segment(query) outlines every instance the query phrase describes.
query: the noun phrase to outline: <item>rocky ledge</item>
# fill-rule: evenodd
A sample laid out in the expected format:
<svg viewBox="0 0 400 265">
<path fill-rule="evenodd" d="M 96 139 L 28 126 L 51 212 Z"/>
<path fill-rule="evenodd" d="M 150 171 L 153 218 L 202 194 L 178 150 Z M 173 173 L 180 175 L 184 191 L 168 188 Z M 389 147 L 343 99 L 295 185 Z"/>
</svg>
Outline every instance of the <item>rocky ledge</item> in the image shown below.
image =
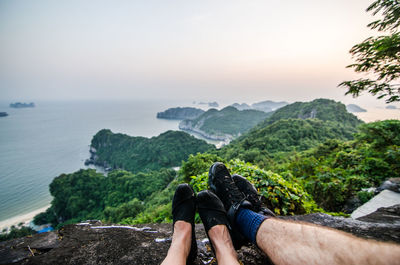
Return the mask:
<svg viewBox="0 0 400 265">
<path fill-rule="evenodd" d="M 0 264 L 160 264 L 167 253 L 171 240 L 172 233 L 170 224 L 155 224 L 132 226 L 106 226 L 98 221 L 87 221 L 89 222 L 73 225 L 68 225 L 58 231 L 34 235 L 34 236 L 16 239 L 0 243 Z M 382 208 L 375 212 L 358 220 L 354 220 L 349 218 L 337 217 L 319 213 L 300 216 L 282 217 L 280 218 L 313 223 L 342 230 L 364 238 L 400 243 L 400 205 Z M 211 264 L 213 260 L 213 255 L 202 225 L 197 223 L 196 228 L 197 243 L 199 248 L 199 253 L 195 264 Z M 238 251 L 239 259 L 245 264 L 270 264 L 268 257 L 262 253 L 254 246 L 247 246 Z"/>
</svg>

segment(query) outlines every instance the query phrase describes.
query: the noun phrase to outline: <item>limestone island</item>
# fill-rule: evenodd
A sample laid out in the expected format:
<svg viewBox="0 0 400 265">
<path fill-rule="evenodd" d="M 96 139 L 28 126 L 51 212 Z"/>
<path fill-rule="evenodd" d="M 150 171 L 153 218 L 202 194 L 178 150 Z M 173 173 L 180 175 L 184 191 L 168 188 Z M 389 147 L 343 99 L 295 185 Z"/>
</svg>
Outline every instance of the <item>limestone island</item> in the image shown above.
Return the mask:
<svg viewBox="0 0 400 265">
<path fill-rule="evenodd" d="M 346 106 L 346 110 L 351 113 L 367 112 L 368 111 L 364 109 L 357 105 L 353 104 L 349 104 L 347 105 Z"/>
<path fill-rule="evenodd" d="M 265 112 L 269 112 L 274 111 L 285 106 L 289 104 L 289 103 L 284 101 L 278 102 L 273 101 L 269 100 L 265 100 L 267 101 L 263 101 L 252 104 L 251 106 L 246 103 L 238 104 L 240 103 L 235 103 L 231 105 L 230 106 L 234 107 L 239 110 L 246 110 L 250 109 L 257 110 Z"/>
<path fill-rule="evenodd" d="M 193 119 L 197 118 L 199 116 L 205 112 L 205 111 L 200 109 L 189 107 L 178 107 L 174 108 L 170 108 L 162 112 L 158 112 L 157 114 L 157 118 L 162 119 L 172 119 L 176 120 Z"/>
<path fill-rule="evenodd" d="M 208 139 L 227 142 L 226 143 L 241 135 L 269 116 L 269 114 L 261 111 L 253 110 L 238 110 L 231 106 L 229 106 L 219 111 L 216 109 L 211 109 L 194 119 L 186 119 L 180 122 L 179 129 L 197 133 Z"/>
<path fill-rule="evenodd" d="M 0 117 L 4 117 L 8 116 L 8 113 L 6 112 L 0 112 Z"/>
<path fill-rule="evenodd" d="M 386 106 L 386 109 L 397 109 L 397 107 L 393 105 L 390 105 Z"/>
<path fill-rule="evenodd" d="M 36 105 L 32 102 L 28 103 L 15 102 L 17 103 L 11 103 L 9 106 L 12 108 L 34 108 L 35 106 Z"/>
<path fill-rule="evenodd" d="M 220 106 L 219 105 L 217 102 L 207 102 L 209 103 L 205 102 L 200 102 L 197 104 L 202 105 L 207 105 L 212 108 L 216 108 Z"/>
<path fill-rule="evenodd" d="M 251 109 L 252 107 L 245 103 L 239 104 L 241 103 L 235 103 L 231 105 L 230 106 L 234 107 L 239 110 L 244 110 Z"/>
<path fill-rule="evenodd" d="M 260 102 L 256 103 L 255 103 L 251 105 L 252 109 L 253 109 L 266 112 L 274 111 L 285 106 L 289 104 L 289 103 L 284 101 L 278 102 L 268 100 Z"/>
</svg>

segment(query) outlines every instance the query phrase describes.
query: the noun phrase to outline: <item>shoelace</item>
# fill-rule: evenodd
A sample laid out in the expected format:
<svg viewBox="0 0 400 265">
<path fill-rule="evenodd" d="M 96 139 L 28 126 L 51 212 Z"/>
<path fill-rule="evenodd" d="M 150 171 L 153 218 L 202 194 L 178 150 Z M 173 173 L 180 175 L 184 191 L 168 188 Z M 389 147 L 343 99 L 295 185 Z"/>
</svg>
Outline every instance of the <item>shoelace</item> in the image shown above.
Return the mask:
<svg viewBox="0 0 400 265">
<path fill-rule="evenodd" d="M 223 196 L 225 200 L 227 200 L 232 204 L 239 201 L 243 199 L 244 197 L 243 193 L 239 190 L 233 180 L 228 177 L 224 177 L 222 180 L 221 185 L 225 190 L 225 192 L 221 194 L 222 198 Z"/>
</svg>

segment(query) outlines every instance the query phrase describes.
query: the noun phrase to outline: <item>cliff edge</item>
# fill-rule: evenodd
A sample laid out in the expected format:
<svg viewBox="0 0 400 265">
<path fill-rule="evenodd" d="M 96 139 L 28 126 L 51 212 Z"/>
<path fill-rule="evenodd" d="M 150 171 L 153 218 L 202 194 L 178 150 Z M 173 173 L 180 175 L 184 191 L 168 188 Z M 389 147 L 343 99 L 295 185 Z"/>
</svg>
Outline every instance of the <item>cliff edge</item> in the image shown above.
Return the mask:
<svg viewBox="0 0 400 265">
<path fill-rule="evenodd" d="M 34 236 L 16 239 L 0 243 L 0 264 L 160 264 L 166 255 L 170 244 L 172 235 L 171 224 L 155 224 L 132 226 L 106 226 L 98 221 L 89 221 L 85 223 L 66 226 L 58 231 L 34 235 Z M 281 217 L 287 219 L 312 223 L 342 230 L 364 238 L 400 243 L 400 204 L 391 207 L 381 208 L 372 214 L 364 217 L 360 221 L 349 218 L 337 217 L 319 213 L 299 216 Z M 202 224 L 196 224 L 196 234 L 199 253 L 195 264 L 210 264 L 213 260 L 213 255 Z M 254 246 L 248 246 L 238 251 L 239 259 L 245 264 L 270 264 L 268 258 Z"/>
</svg>

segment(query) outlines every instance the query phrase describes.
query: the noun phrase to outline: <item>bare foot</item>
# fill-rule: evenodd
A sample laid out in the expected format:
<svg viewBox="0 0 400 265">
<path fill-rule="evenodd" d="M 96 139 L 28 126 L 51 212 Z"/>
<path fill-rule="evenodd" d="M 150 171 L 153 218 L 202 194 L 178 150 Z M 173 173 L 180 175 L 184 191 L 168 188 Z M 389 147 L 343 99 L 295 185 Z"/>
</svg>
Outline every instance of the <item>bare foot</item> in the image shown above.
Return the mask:
<svg viewBox="0 0 400 265">
<path fill-rule="evenodd" d="M 183 221 L 177 221 L 174 225 L 174 229 L 171 246 L 169 248 L 167 256 L 162 263 L 162 265 L 173 264 L 182 264 L 182 265 L 186 264 L 186 260 L 189 254 L 191 246 L 191 233 L 192 227 L 190 223 Z"/>
<path fill-rule="evenodd" d="M 230 264 L 239 264 L 237 258 L 237 254 L 234 248 L 228 229 L 225 225 L 217 225 L 213 227 L 207 232 L 214 248 L 217 260 L 219 265 Z"/>
</svg>

